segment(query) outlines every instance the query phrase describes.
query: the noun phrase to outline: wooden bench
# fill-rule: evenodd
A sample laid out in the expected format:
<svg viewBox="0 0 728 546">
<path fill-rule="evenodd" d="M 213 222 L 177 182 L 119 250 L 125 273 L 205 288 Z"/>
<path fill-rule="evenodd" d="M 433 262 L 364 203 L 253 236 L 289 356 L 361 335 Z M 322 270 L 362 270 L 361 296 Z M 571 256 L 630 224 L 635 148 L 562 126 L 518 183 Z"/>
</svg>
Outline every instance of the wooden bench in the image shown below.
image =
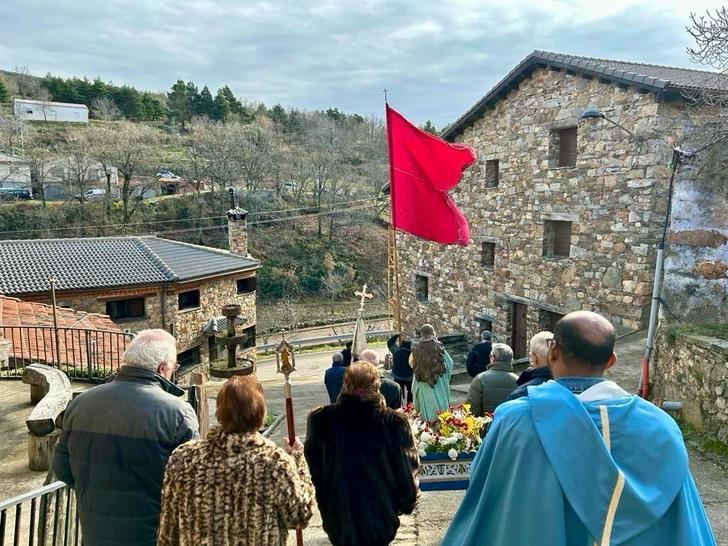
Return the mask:
<svg viewBox="0 0 728 546">
<path fill-rule="evenodd" d="M 36 404 L 26 422 L 29 432 L 29 469 L 34 470 L 49 470 L 53 449 L 60 433 L 56 428 L 62 426 L 62 415 L 72 398 L 71 384 L 66 374 L 54 367 L 41 364 L 32 364 L 24 367 L 22 381 L 31 386 L 31 401 Z"/>
</svg>

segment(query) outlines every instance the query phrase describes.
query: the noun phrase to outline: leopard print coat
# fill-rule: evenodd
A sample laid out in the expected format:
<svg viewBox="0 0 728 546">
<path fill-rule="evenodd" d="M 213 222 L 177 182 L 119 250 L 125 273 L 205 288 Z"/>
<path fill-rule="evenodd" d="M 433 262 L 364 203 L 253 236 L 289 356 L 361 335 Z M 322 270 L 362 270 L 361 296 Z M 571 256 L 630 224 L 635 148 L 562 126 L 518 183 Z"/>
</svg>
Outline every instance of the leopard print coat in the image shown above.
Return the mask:
<svg viewBox="0 0 728 546">
<path fill-rule="evenodd" d="M 225 432 L 219 427 L 210 431 L 206 440 L 190 442 L 177 448 L 172 454 L 167 465 L 163 484 L 161 515 L 157 546 L 282 546 L 286 544 L 289 529 L 306 527 L 311 517 L 314 501 L 314 490 L 303 453 L 298 452 L 291 456 L 258 433 L 238 434 Z"/>
</svg>

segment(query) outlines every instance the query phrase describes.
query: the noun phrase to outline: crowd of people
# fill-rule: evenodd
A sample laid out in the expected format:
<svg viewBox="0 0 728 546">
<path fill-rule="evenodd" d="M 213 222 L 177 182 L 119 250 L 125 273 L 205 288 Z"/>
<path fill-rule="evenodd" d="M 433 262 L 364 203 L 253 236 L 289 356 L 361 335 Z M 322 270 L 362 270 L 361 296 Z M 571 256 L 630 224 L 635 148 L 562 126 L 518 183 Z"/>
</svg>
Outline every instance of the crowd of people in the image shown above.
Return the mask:
<svg viewBox="0 0 728 546">
<path fill-rule="evenodd" d="M 317 504 L 328 537 L 335 546 L 386 545 L 395 539 L 402 514 L 412 513 L 419 499 L 419 458 L 410 424 L 399 408 L 410 400 L 424 419 L 433 422 L 450 404 L 453 361 L 431 326 L 424 324 L 416 341 L 397 333 L 388 340 L 392 380 L 383 376 L 375 350 L 335 353 L 324 380 L 330 403 L 310 412 L 305 440 L 277 446 L 260 433 L 267 410 L 262 387 L 253 376 L 229 378 L 217 395 L 216 415 L 219 425 L 200 441 L 194 411 L 179 397 L 181 390 L 170 381 L 177 367 L 175 339 L 163 330 L 140 331 L 128 347 L 117 379 L 78 396 L 68 406 L 53 463 L 58 477 L 75 488 L 84 542 L 86 546 L 159 545 L 261 546 L 286 544 L 289 530 L 306 527 Z M 681 433 L 672 419 L 654 405 L 628 393 L 603 375 L 616 361 L 614 327 L 602 316 L 581 310 L 559 320 L 553 332 L 539 332 L 530 340 L 529 368 L 518 377 L 513 371 L 513 351 L 484 332 L 467 357 L 467 370 L 473 377 L 467 398 L 474 414 L 494 413 L 494 419 L 471 467 L 470 484 L 441 544 L 456 546 L 483 544 L 498 546 L 529 545 L 712 545 L 716 543 L 690 472 Z"/>
</svg>

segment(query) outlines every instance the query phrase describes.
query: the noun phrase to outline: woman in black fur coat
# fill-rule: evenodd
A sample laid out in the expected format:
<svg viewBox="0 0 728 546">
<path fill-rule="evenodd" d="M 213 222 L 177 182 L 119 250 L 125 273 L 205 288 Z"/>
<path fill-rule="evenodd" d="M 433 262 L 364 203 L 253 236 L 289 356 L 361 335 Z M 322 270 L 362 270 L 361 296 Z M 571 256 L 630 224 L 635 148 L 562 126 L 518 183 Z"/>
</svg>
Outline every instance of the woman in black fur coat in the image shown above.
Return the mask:
<svg viewBox="0 0 728 546">
<path fill-rule="evenodd" d="M 326 533 L 334 546 L 381 546 L 390 544 L 395 539 L 399 523 L 399 515 L 412 513 L 419 495 L 417 476 L 419 460 L 411 429 L 407 420 L 401 413 L 386 408 L 379 392 L 380 375 L 372 364 L 359 362 L 350 366 L 345 373 L 341 393 L 336 404 L 321 407 L 313 410 L 309 417 L 304 451 L 316 491 L 316 497 Z"/>
</svg>

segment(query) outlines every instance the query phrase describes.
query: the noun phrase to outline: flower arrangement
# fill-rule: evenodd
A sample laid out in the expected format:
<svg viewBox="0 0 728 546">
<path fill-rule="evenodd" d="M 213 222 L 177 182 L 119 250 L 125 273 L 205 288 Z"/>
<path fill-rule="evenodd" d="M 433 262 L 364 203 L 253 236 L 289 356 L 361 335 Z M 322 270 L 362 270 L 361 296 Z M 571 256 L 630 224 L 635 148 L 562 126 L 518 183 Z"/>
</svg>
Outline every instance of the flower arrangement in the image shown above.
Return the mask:
<svg viewBox="0 0 728 546">
<path fill-rule="evenodd" d="M 446 453 L 450 459 L 455 460 L 460 452 L 476 452 L 482 443 L 481 433 L 486 424 L 492 421 L 492 414 L 487 414 L 483 417 L 476 417 L 471 413 L 469 404 L 452 405 L 446 410 L 438 412 L 437 419 L 434 423 L 429 423 L 421 418 L 411 402 L 403 410 L 410 423 L 417 447 L 421 458 L 429 453 Z"/>
</svg>

